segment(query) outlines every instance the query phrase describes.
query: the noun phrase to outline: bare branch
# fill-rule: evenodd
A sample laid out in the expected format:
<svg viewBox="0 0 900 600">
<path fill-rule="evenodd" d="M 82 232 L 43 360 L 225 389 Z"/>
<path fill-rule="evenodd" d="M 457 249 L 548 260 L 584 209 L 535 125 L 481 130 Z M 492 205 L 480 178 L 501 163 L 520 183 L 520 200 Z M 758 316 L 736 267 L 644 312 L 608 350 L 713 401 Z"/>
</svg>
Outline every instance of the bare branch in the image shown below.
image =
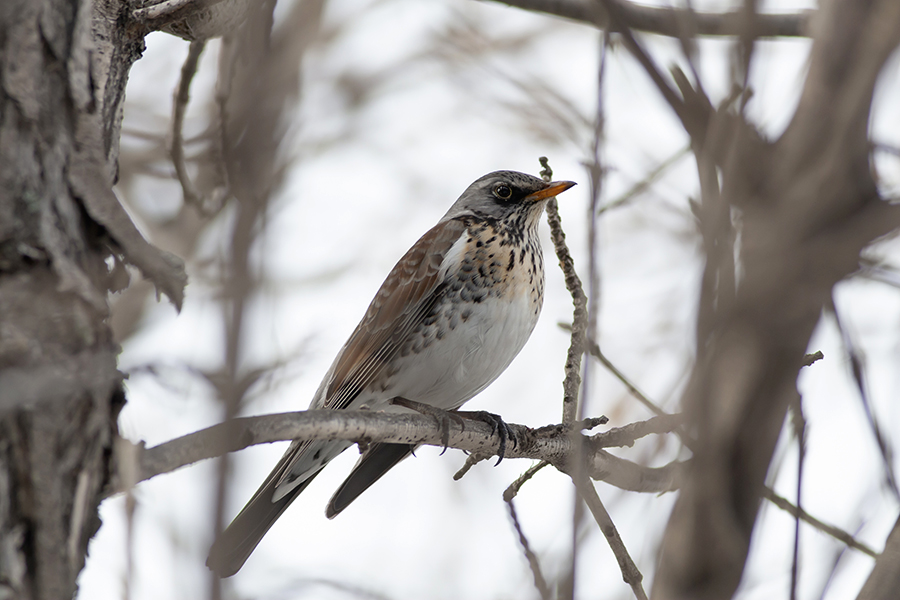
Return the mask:
<svg viewBox="0 0 900 600">
<path fill-rule="evenodd" d="M 637 388 L 635 384 L 610 361 L 601 351 L 598 344 L 592 341 L 589 347 L 590 354 L 599 360 L 608 370 L 612 374 L 624 385 L 633 396 L 652 412 L 658 416 L 665 416 L 668 414 L 641 391 Z M 568 328 L 568 324 L 563 327 Z"/>
<path fill-rule="evenodd" d="M 574 308 L 571 341 L 565 365 L 563 416 L 563 423 L 573 422 L 577 417 L 579 391 L 581 383 L 581 362 L 586 342 L 587 320 L 587 300 L 580 280 L 574 268 L 574 262 L 567 246 L 556 199 L 552 198 L 547 205 L 547 217 L 551 232 L 551 236 L 560 266 L 564 273 L 566 286 L 573 299 Z M 548 165 L 546 157 L 541 157 L 540 161 L 543 168 L 542 177 L 548 182 L 552 177 L 552 172 Z"/>
<path fill-rule="evenodd" d="M 488 459 L 491 456 L 477 453 L 473 453 L 468 455 L 464 464 L 453 476 L 454 481 L 457 481 L 461 479 L 478 463 Z M 443 450 L 441 454 L 444 454 Z"/>
<path fill-rule="evenodd" d="M 721 167 L 722 187 L 729 191 L 731 204 L 741 206 L 741 279 L 732 303 L 717 311 L 707 339 L 698 341 L 698 358 L 682 400 L 685 417 L 696 436 L 691 465 L 670 517 L 652 593 L 661 598 L 732 598 L 743 574 L 767 474 L 791 399 L 796 395 L 796 379 L 811 337 L 834 285 L 858 267 L 859 253 L 874 240 L 897 227 L 899 210 L 880 199 L 872 176 L 868 135 L 871 105 L 878 76 L 900 40 L 900 4 L 890 0 L 861 3 L 851 0 L 836 0 L 823 4 L 816 21 L 808 72 L 796 111 L 784 133 L 771 144 L 739 139 L 734 154 L 747 151 L 746 160 L 726 160 Z"/>
<path fill-rule="evenodd" d="M 372 443 L 378 442 L 433 445 L 443 447 L 442 430 L 431 417 L 415 414 L 395 414 L 367 411 L 313 410 L 234 419 L 142 451 L 140 455 L 138 481 L 143 481 L 193 463 L 258 444 L 297 439 L 341 439 Z M 583 440 L 586 454 L 587 475 L 625 490 L 654 493 L 672 491 L 678 488 L 684 463 L 676 461 L 662 467 L 650 468 L 614 456 L 587 440 Z M 569 469 L 574 451 L 573 437 L 568 427 L 560 427 L 555 433 L 536 433 L 528 427 L 512 424 L 519 442 L 514 448 L 507 448 L 505 458 L 525 458 L 543 460 L 561 470 Z M 449 425 L 449 447 L 480 454 L 495 455 L 499 449 L 499 441 L 487 423 L 466 422 L 465 429 L 452 421 Z M 116 493 L 123 490 L 118 482 L 109 493 Z"/>
<path fill-rule="evenodd" d="M 608 431 L 591 436 L 591 440 L 595 447 L 613 447 L 632 446 L 636 440 L 651 434 L 662 434 L 674 432 L 682 425 L 684 420 L 682 415 L 660 415 L 645 421 L 635 422 L 622 427 L 613 428 Z"/>
<path fill-rule="evenodd" d="M 692 128 L 688 127 L 688 121 L 685 112 L 685 102 L 678 95 L 663 75 L 652 58 L 634 36 L 621 6 L 614 0 L 599 0 L 598 4 L 606 9 L 609 17 L 610 28 L 622 36 L 623 44 L 641 65 L 658 89 L 663 97 L 684 124 L 690 135 L 695 136 Z"/>
<path fill-rule="evenodd" d="M 224 200 L 228 193 L 224 184 L 216 187 L 209 199 L 204 199 L 191 180 L 185 161 L 183 139 L 183 131 L 184 119 L 188 103 L 191 83 L 196 73 L 200 57 L 206 45 L 206 41 L 192 41 L 189 46 L 189 51 L 181 70 L 181 76 L 174 96 L 172 116 L 171 141 L 170 153 L 177 177 L 181 185 L 185 203 L 194 205 L 205 214 L 211 214 L 220 209 Z"/>
<path fill-rule="evenodd" d="M 802 490 L 804 482 L 804 470 L 807 450 L 806 445 L 807 422 L 803 410 L 802 398 L 798 392 L 792 402 L 790 410 L 790 420 L 798 448 L 798 457 L 796 491 L 796 504 L 798 512 L 803 510 L 803 503 Z M 799 577 L 800 549 L 800 517 L 795 515 L 793 551 L 791 569 L 790 596 L 791 600 L 796 600 Z"/>
<path fill-rule="evenodd" d="M 505 501 L 509 502 L 517 495 L 523 485 L 533 477 L 538 472 L 550 464 L 545 461 L 541 461 L 531 466 L 526 472 L 514 481 L 504 492 L 503 496 Z"/>
<path fill-rule="evenodd" d="M 648 600 L 642 585 L 643 576 L 630 556 L 609 514 L 591 482 L 585 478 L 580 481 L 574 481 L 579 493 L 591 512 L 614 554 L 621 570 L 624 581 L 631 587 L 635 597 L 639 600 Z"/>
<path fill-rule="evenodd" d="M 900 500 L 900 490 L 894 474 L 894 452 L 889 439 L 885 434 L 874 412 L 865 381 L 863 360 L 850 332 L 845 328 L 832 298 L 830 308 L 850 361 L 852 373 L 856 384 L 866 417 L 880 452 L 885 481 L 896 499 Z"/>
<path fill-rule="evenodd" d="M 767 487 L 763 496 L 776 506 L 817 529 L 843 543 L 849 547 L 864 553 L 874 558 L 878 558 L 878 553 L 864 543 L 858 541 L 849 533 L 837 527 L 825 523 L 816 518 Z"/>
<path fill-rule="evenodd" d="M 165 293 L 180 312 L 187 278 L 182 260 L 174 255 L 156 248 L 143 237 L 109 185 L 111 179 L 107 169 L 104 147 L 101 138 L 101 125 L 95 116 L 83 117 L 78 130 L 79 148 L 68 168 L 69 184 L 82 201 L 87 213 L 102 226 L 119 247 L 125 260 L 139 269 L 156 287 L 158 291 Z"/>
<path fill-rule="evenodd" d="M 544 600 L 551 598 L 550 591 L 542 572 L 537 557 L 533 552 L 520 524 L 514 505 L 513 500 L 520 490 L 522 486 L 538 472 L 549 464 L 545 461 L 539 461 L 530 467 L 505 490 L 503 495 L 504 501 L 508 503 L 510 514 L 528 563 L 533 575 L 535 585 Z"/>
<path fill-rule="evenodd" d="M 541 596 L 542 600 L 550 600 L 552 597 L 550 589 L 542 572 L 537 556 L 532 550 L 519 521 L 512 497 L 506 499 L 509 512 L 520 543 L 533 576 L 535 586 Z"/>
<path fill-rule="evenodd" d="M 607 211 L 623 206 L 644 192 L 664 174 L 671 167 L 690 152 L 690 145 L 687 145 L 677 151 L 658 165 L 653 169 L 649 171 L 645 177 L 615 199 L 608 202 L 598 208 L 597 213 L 598 216 Z"/>
<path fill-rule="evenodd" d="M 694 19 L 697 36 L 739 36 L 744 28 L 742 20 L 744 14 L 741 10 L 724 13 L 695 13 L 688 17 L 688 9 L 644 6 L 622 0 L 616 0 L 615 4 L 631 29 L 672 37 L 679 37 L 679 24 L 689 18 Z M 609 17 L 593 0 L 496 0 L 501 3 L 526 10 L 550 14 L 589 24 L 604 29 L 609 28 Z M 816 11 L 802 11 L 792 14 L 758 14 L 754 32 L 757 37 L 804 37 L 808 35 L 807 28 Z"/>
<path fill-rule="evenodd" d="M 817 351 L 813 353 L 806 354 L 803 361 L 803 366 L 810 366 L 816 362 L 820 360 L 824 359 L 824 355 L 821 351 Z"/>
<path fill-rule="evenodd" d="M 223 1 L 224 0 L 164 0 L 151 5 L 135 9 L 132 14 L 132 18 L 137 21 L 153 21 L 165 18 L 184 18 L 190 15 L 190 11 L 198 11 L 210 7 Z"/>
<path fill-rule="evenodd" d="M 167 30 L 174 25 L 176 30 L 171 32 L 191 40 L 198 41 L 221 35 L 238 23 L 242 18 L 246 5 L 252 4 L 256 0 L 164 0 L 154 4 L 135 9 L 131 15 L 132 20 L 146 31 Z M 195 23 L 198 19 L 204 22 L 195 33 L 200 35 L 192 35 Z"/>
</svg>

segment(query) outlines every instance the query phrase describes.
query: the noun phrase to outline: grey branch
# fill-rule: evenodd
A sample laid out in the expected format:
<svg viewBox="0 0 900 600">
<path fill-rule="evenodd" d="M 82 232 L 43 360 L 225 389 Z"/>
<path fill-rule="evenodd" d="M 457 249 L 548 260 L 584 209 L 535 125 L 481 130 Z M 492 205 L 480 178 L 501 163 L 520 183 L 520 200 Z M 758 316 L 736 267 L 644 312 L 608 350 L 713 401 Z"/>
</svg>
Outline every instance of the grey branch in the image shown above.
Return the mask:
<svg viewBox="0 0 900 600">
<path fill-rule="evenodd" d="M 628 27 L 634 30 L 672 37 L 682 37 L 688 28 L 701 36 L 737 36 L 746 33 L 746 13 L 739 11 L 720 13 L 706 13 L 677 8 L 643 6 L 623 0 L 615 0 L 618 10 Z M 541 12 L 570 19 L 605 29 L 609 28 L 609 18 L 602 6 L 594 0 L 496 0 L 501 3 L 534 12 Z M 809 24 L 816 11 L 802 11 L 791 14 L 756 14 L 753 33 L 759 38 L 776 37 L 806 37 Z"/>
<path fill-rule="evenodd" d="M 637 600 L 647 600 L 647 596 L 642 584 L 643 576 L 632 559 L 609 514 L 591 482 L 585 479 L 579 482 L 575 481 L 577 490 L 588 507 L 615 556 L 621 571 L 623 579 L 631 588 Z"/>
<path fill-rule="evenodd" d="M 878 553 L 867 545 L 857 540 L 849 533 L 837 527 L 825 523 L 814 517 L 767 487 L 763 496 L 775 505 L 795 517 L 852 548 L 864 553 L 874 558 L 878 558 Z"/>
<path fill-rule="evenodd" d="M 578 419 L 578 402 L 581 383 L 581 366 L 588 326 L 587 299 L 580 280 L 574 267 L 574 262 L 567 246 L 556 199 L 552 198 L 547 204 L 547 218 L 555 251 L 565 278 L 566 287 L 572 297 L 574 307 L 571 340 L 565 365 L 565 371 L 563 409 L 563 421 L 568 423 Z M 549 182 L 553 175 L 546 157 L 540 157 L 540 162 L 543 168 L 541 174 L 544 180 Z"/>
<path fill-rule="evenodd" d="M 193 463 L 258 444 L 297 439 L 342 439 L 368 443 L 379 442 L 442 446 L 440 428 L 433 418 L 416 414 L 394 414 L 366 411 L 312 410 L 234 419 L 139 452 L 138 473 L 134 480 L 139 482 Z M 586 438 L 583 443 L 586 456 L 587 473 L 590 477 L 629 491 L 660 493 L 677 489 L 685 464 L 677 461 L 658 468 L 645 467 L 610 454 Z M 506 458 L 523 458 L 543 460 L 561 470 L 568 469 L 574 450 L 574 442 L 569 428 L 561 427 L 552 434 L 536 434 L 528 427 L 513 424 L 519 443 L 506 449 Z M 464 429 L 458 424 L 450 422 L 449 447 L 472 453 L 492 455 L 497 453 L 500 444 L 488 424 L 466 420 Z M 122 492 L 122 486 L 117 481 L 111 492 Z"/>
<path fill-rule="evenodd" d="M 509 512 L 521 546 L 532 573 L 535 586 L 540 594 L 542 600 L 550 600 L 553 596 L 544 576 L 537 556 L 531 548 L 529 541 L 522 528 L 515 507 L 513 498 L 506 499 Z"/>
</svg>

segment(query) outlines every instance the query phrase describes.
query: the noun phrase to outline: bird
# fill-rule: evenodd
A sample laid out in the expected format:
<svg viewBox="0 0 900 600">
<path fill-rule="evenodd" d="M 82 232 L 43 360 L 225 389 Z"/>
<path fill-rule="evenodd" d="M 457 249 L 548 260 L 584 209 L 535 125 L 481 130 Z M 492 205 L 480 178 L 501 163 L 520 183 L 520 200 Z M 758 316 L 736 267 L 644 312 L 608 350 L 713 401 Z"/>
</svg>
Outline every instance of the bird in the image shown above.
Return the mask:
<svg viewBox="0 0 900 600">
<path fill-rule="evenodd" d="M 424 234 L 393 267 L 357 326 L 332 363 L 313 398 L 309 409 L 403 411 L 411 407 L 431 407 L 438 411 L 455 411 L 494 381 L 521 351 L 536 325 L 543 304 L 544 272 L 538 225 L 547 201 L 576 184 L 570 181 L 549 182 L 517 171 L 495 171 L 478 178 L 464 191 L 437 224 Z M 294 440 L 262 485 L 211 547 L 206 565 L 221 578 L 236 574 L 280 515 L 326 465 L 354 443 L 345 440 L 321 441 Z M 333 518 L 390 469 L 413 452 L 415 445 L 386 443 L 370 443 L 326 507 L 326 517 Z M 498 431 L 503 446 L 504 428 Z"/>
</svg>

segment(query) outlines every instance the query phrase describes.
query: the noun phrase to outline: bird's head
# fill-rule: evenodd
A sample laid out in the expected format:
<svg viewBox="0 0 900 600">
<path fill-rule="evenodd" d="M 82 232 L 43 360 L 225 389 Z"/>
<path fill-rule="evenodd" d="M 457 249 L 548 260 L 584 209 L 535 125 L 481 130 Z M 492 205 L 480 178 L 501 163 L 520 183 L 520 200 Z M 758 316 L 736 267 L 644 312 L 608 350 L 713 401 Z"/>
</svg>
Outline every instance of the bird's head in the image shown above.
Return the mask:
<svg viewBox="0 0 900 600">
<path fill-rule="evenodd" d="M 495 171 L 479 178 L 468 187 L 445 215 L 443 221 L 469 215 L 504 220 L 508 218 L 532 214 L 540 215 L 546 201 L 576 184 L 570 181 L 545 182 L 541 179 L 524 173 L 513 171 Z"/>
</svg>

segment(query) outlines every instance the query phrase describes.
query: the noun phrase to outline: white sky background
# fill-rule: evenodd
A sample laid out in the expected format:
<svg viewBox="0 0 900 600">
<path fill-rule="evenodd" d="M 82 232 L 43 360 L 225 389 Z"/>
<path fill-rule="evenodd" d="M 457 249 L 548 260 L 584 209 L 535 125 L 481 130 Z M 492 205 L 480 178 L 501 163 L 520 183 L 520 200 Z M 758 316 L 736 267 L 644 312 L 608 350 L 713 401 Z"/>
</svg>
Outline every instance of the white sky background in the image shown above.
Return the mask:
<svg viewBox="0 0 900 600">
<path fill-rule="evenodd" d="M 542 138 L 499 102 L 528 100 L 495 73 L 546 83 L 591 119 L 595 109 L 599 33 L 584 26 L 495 4 L 455 0 L 335 1 L 327 7 L 326 22 L 352 21 L 335 44 L 308 57 L 293 144 L 300 157 L 272 208 L 264 240 L 253 257 L 267 280 L 266 292 L 251 304 L 244 361 L 250 368 L 302 353 L 270 389 L 259 388 L 247 415 L 305 409 L 322 376 L 395 261 L 438 219 L 472 180 L 494 169 L 538 172 L 537 156 L 548 155 L 556 177 L 581 183 L 559 199 L 570 247 L 586 282 L 586 210 L 589 191 L 584 167 L 592 132 L 586 127 L 576 140 Z M 530 464 L 519 460 L 480 464 L 458 483 L 450 477 L 465 461 L 461 452 L 424 448 L 386 476 L 332 522 L 324 519 L 324 506 L 358 456 L 353 448 L 333 462 L 279 520 L 239 574 L 225 583 L 237 597 L 343 599 L 357 596 L 316 582 L 328 580 L 396 600 L 538 598 L 500 494 Z M 673 411 L 692 357 L 694 313 L 703 257 L 686 198 L 698 195 L 693 160 L 688 157 L 629 205 L 609 212 L 600 220 L 601 311 L 599 339 L 606 355 L 654 400 Z M 882 485 L 883 468 L 834 325 L 823 320 L 809 350 L 823 350 L 826 359 L 803 371 L 799 382 L 810 427 L 803 501 L 809 513 L 852 532 L 880 551 L 898 508 Z M 181 315 L 165 302 L 149 308 L 143 327 L 125 346 L 119 364 L 123 372 L 148 363 L 169 366 L 156 377 L 135 374 L 127 383 L 128 401 L 119 421 L 124 436 L 153 445 L 218 422 L 222 413 L 211 389 L 178 366 L 213 369 L 222 364 L 224 334 L 213 288 L 194 277 Z M 214 463 L 210 461 L 138 485 L 130 594 L 134 600 L 204 598 L 209 581 L 204 564 L 213 528 Z M 643 72 L 620 47 L 607 55 L 603 202 L 611 201 L 686 144 L 686 136 Z M 556 325 L 571 320 L 571 305 L 543 225 L 548 286 L 542 317 L 528 345 L 504 375 L 467 406 L 497 412 L 510 422 L 539 426 L 560 421 L 567 334 Z M 900 289 L 857 279 L 840 285 L 836 299 L 844 321 L 866 357 L 867 381 L 877 416 L 894 440 L 900 439 L 898 360 L 900 355 Z M 566 477 L 545 468 L 517 497 L 518 516 L 550 580 L 569 558 L 572 487 Z M 770 136 L 781 133 L 797 100 L 809 44 L 795 40 L 760 43 L 755 58 L 749 114 Z M 167 129 L 168 108 L 188 43 L 155 33 L 131 73 L 125 128 Z M 773 506 L 764 507 L 740 599 L 788 598 L 794 521 Z M 674 497 L 626 493 L 599 482 L 598 489 L 650 589 L 655 552 Z M 453 72 L 435 61 L 409 62 L 431 35 L 464 18 L 495 39 L 531 32 L 535 41 L 520 51 L 497 54 L 486 68 L 475 65 Z M 124 500 L 115 497 L 100 508 L 104 524 L 92 543 L 78 598 L 93 600 L 125 598 L 126 544 Z M 309 152 L 309 142 L 348 127 L 333 79 L 347 69 L 366 74 L 406 61 L 408 68 L 359 114 L 350 138 L 323 151 Z M 604 599 L 632 597 L 600 532 L 589 526 L 580 561 L 578 597 Z M 614 427 L 651 416 L 599 367 L 592 372 L 587 414 L 608 414 Z M 235 455 L 229 514 L 237 513 L 283 452 L 283 444 L 251 448 Z M 841 545 L 804 525 L 800 599 L 818 598 Z M 877 140 L 900 147 L 896 56 L 876 105 L 873 126 Z M 126 200 L 145 215 L 175 214 L 182 198 L 177 184 L 147 178 Z M 729 88 L 726 41 L 702 41 L 700 72 L 715 103 Z M 848 549 L 824 598 L 836 600 L 855 596 L 873 563 L 870 558 Z M 205 51 L 193 89 L 187 133 L 202 130 L 214 80 L 217 43 Z M 796 483 L 796 443 L 784 441 L 771 475 L 778 491 L 792 499 Z M 675 440 L 650 438 L 617 454 L 659 465 L 677 456 Z M 230 224 L 227 209 L 202 240 L 200 256 L 217 259 Z M 674 40 L 641 36 L 662 68 L 681 58 Z M 886 194 L 900 188 L 898 158 L 880 154 L 878 168 Z M 763 9 L 784 12 L 810 3 L 771 1 Z M 884 243 L 875 250 L 900 262 L 898 243 Z M 696 9 L 724 9 L 728 2 L 693 2 Z M 122 148 L 140 146 L 139 140 L 125 135 Z"/>
</svg>

